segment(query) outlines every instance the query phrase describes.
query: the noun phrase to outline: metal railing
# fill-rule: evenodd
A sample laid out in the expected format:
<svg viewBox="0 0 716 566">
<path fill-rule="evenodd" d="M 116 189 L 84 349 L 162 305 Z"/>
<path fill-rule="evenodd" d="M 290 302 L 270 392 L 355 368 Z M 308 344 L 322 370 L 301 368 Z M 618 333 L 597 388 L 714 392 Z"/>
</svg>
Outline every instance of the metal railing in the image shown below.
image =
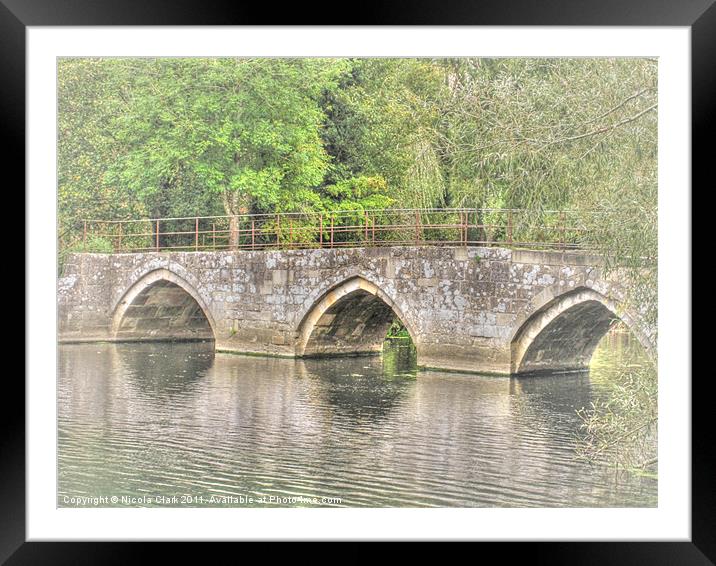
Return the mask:
<svg viewBox="0 0 716 566">
<path fill-rule="evenodd" d="M 85 245 L 90 241 L 100 241 L 116 253 L 141 252 L 335 248 L 344 247 L 436 245 L 495 246 L 566 250 L 584 248 L 588 229 L 584 212 L 568 211 L 542 211 L 538 213 L 519 209 L 484 209 L 453 208 L 449 209 L 398 209 L 221 216 L 147 219 L 141 220 L 88 220 L 81 223 L 81 242 Z"/>
</svg>

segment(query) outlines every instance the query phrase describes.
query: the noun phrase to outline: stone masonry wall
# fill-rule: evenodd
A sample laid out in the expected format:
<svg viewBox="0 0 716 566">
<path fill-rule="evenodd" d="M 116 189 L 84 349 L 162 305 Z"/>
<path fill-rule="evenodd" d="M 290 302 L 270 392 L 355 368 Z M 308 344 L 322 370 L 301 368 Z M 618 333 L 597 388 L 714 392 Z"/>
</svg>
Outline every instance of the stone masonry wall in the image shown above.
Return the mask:
<svg viewBox="0 0 716 566">
<path fill-rule="evenodd" d="M 505 374 L 517 370 L 512 366 L 517 337 L 521 340 L 522 356 L 540 329 L 521 335 L 521 329 L 562 295 L 583 288 L 600 295 L 617 311 L 622 298 L 618 283 L 605 281 L 600 274 L 598 258 L 577 253 L 524 251 L 493 248 L 441 247 L 400 247 L 274 251 L 192 252 L 105 255 L 99 254 L 72 254 L 58 283 L 59 340 L 120 340 L 126 314 L 134 309 L 130 303 L 153 281 L 168 279 L 188 291 L 206 314 L 219 350 L 287 356 L 311 352 L 311 348 L 327 350 L 320 336 L 360 335 L 362 330 L 380 326 L 364 319 L 350 330 L 326 329 L 340 309 L 335 307 L 321 323 L 312 322 L 311 312 L 328 293 L 357 278 L 369 282 L 379 296 L 406 325 L 416 345 L 419 365 L 435 368 Z M 651 334 L 637 326 L 638 316 L 619 312 L 648 346 Z M 301 332 L 316 338 L 302 351 L 300 345 Z M 375 308 L 377 318 L 386 311 Z M 343 320 L 355 320 L 354 316 L 343 316 Z"/>
</svg>

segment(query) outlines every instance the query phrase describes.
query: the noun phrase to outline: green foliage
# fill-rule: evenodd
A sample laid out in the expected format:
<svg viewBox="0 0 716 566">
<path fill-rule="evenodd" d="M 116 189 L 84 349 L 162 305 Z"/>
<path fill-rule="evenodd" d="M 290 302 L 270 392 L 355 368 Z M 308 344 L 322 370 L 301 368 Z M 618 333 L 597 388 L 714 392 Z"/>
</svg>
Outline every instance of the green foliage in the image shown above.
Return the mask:
<svg viewBox="0 0 716 566">
<path fill-rule="evenodd" d="M 622 370 L 616 373 L 607 393 L 604 397 L 592 402 L 589 408 L 580 408 L 577 412 L 582 421 L 577 450 L 579 457 L 593 463 L 601 463 L 619 467 L 628 471 L 654 469 L 657 460 L 656 443 L 658 419 L 657 402 L 657 373 L 655 365 L 647 362 L 636 366 L 625 364 Z"/>
<path fill-rule="evenodd" d="M 644 59 L 244 59 L 233 58 L 111 59 L 62 59 L 58 65 L 60 137 L 60 215 L 66 221 L 89 217 L 112 218 L 212 215 L 219 213 L 357 210 L 389 206 L 418 207 L 524 208 L 538 215 L 549 209 L 626 206 L 630 203 L 614 201 L 639 190 L 656 191 L 656 61 Z M 649 212 L 656 210 L 654 198 L 646 203 Z M 498 232 L 486 239 L 501 239 Z"/>
<path fill-rule="evenodd" d="M 391 339 L 411 339 L 409 332 L 400 319 L 395 318 L 392 323 L 388 330 L 386 338 Z"/>
<path fill-rule="evenodd" d="M 228 215 L 244 211 L 289 211 L 316 204 L 319 200 L 314 190 L 322 181 L 328 160 L 318 135 L 323 116 L 317 101 L 324 89 L 331 89 L 344 65 L 340 62 L 316 59 L 159 59 L 130 61 L 134 85 L 127 110 L 117 124 L 119 134 L 128 148 L 111 172 L 111 177 L 139 194 L 148 196 L 163 188 L 173 191 L 184 185 L 199 186 L 208 195 L 218 197 Z"/>
<path fill-rule="evenodd" d="M 339 180 L 354 175 L 383 176 L 393 194 L 405 206 L 434 206 L 440 201 L 442 189 L 440 180 L 425 163 L 436 159 L 432 145 L 435 137 L 434 128 L 437 123 L 438 109 L 435 104 L 443 87 L 439 71 L 431 61 L 418 59 L 359 59 L 353 61 L 352 72 L 325 105 L 331 119 L 324 131 L 324 140 L 329 152 L 334 158 L 331 170 L 332 177 Z"/>
<path fill-rule="evenodd" d="M 384 178 L 379 176 L 373 177 L 358 176 L 323 187 L 322 209 L 326 211 L 337 212 L 356 211 L 355 215 L 340 214 L 341 222 L 358 222 L 362 217 L 362 212 L 368 210 L 378 210 L 390 208 L 396 203 L 395 199 L 388 195 L 387 184 Z"/>
<path fill-rule="evenodd" d="M 388 184 L 382 176 L 359 176 L 349 178 L 324 187 L 323 191 L 325 195 L 322 203 L 325 210 L 333 211 L 344 210 L 375 210 L 393 207 L 395 199 L 388 195 Z"/>
<path fill-rule="evenodd" d="M 441 124 L 439 142 L 445 161 L 446 180 L 455 203 L 473 206 L 496 200 L 509 207 L 535 210 L 570 208 L 586 193 L 601 185 L 623 190 L 632 186 L 634 169 L 655 172 L 656 116 L 656 62 L 647 60 L 605 59 L 472 59 L 446 60 L 441 63 L 451 92 Z M 617 167 L 627 161 L 633 165 L 627 168 Z"/>
<path fill-rule="evenodd" d="M 110 241 L 104 238 L 95 236 L 87 236 L 86 241 L 77 243 L 68 249 L 68 253 L 104 253 L 106 254 L 113 253 L 114 247 Z"/>
<path fill-rule="evenodd" d="M 331 90 L 348 65 L 347 61 L 314 59 L 68 59 L 59 61 L 60 149 L 60 216 L 69 220 L 98 217 L 105 219 L 205 215 L 246 212 L 310 210 L 320 208 L 322 200 L 318 192 L 330 160 L 319 137 L 324 118 L 319 102 L 325 91 Z"/>
<path fill-rule="evenodd" d="M 97 253 L 110 254 L 114 252 L 114 247 L 110 241 L 104 238 L 95 236 L 87 236 L 85 241 L 77 241 L 70 245 L 64 247 L 60 247 L 58 258 L 58 269 L 61 274 L 68 256 L 73 253 Z"/>
<path fill-rule="evenodd" d="M 60 60 L 58 64 L 58 209 L 60 226 L 73 226 L 75 233 L 80 230 L 77 220 L 92 218 L 117 218 L 143 215 L 145 211 L 126 186 L 112 184 L 107 177 L 108 169 L 122 151 L 122 146 L 116 139 L 112 121 L 122 112 L 121 78 L 114 74 L 112 66 L 99 59 L 72 58 Z"/>
</svg>

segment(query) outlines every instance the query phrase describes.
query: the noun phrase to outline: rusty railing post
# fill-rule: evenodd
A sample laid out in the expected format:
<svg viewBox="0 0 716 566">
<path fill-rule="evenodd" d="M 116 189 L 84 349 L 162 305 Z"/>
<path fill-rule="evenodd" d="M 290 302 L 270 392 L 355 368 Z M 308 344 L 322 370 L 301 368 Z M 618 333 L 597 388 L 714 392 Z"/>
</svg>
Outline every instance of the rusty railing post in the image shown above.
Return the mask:
<svg viewBox="0 0 716 566">
<path fill-rule="evenodd" d="M 216 248 L 216 227 L 215 223 L 212 223 L 212 241 L 213 249 L 215 252 Z"/>
<path fill-rule="evenodd" d="M 198 231 L 199 222 L 198 218 L 199 217 L 195 218 L 195 251 L 198 251 L 199 247 L 199 229 Z"/>
<path fill-rule="evenodd" d="M 156 222 L 156 250 L 158 253 L 160 248 L 159 229 L 159 219 L 157 219 Z"/>
<path fill-rule="evenodd" d="M 319 248 L 323 248 L 323 215 L 322 212 L 319 216 Z"/>
<path fill-rule="evenodd" d="M 276 214 L 276 249 L 280 248 L 280 215 Z"/>
<path fill-rule="evenodd" d="M 252 219 L 251 230 L 251 234 L 252 250 L 256 249 L 255 248 L 255 219 Z"/>
<path fill-rule="evenodd" d="M 333 215 L 331 215 L 330 234 L 330 247 L 333 248 L 334 240 L 334 219 Z"/>
<path fill-rule="evenodd" d="M 476 235 L 475 242 L 477 246 L 481 245 L 480 242 L 481 236 L 480 232 L 479 223 L 480 222 L 478 209 L 476 208 L 474 212 L 475 212 L 475 237 Z"/>
<path fill-rule="evenodd" d="M 122 223 L 121 221 L 118 225 L 118 236 L 117 253 L 121 252 L 122 246 Z"/>
<path fill-rule="evenodd" d="M 513 224 L 512 209 L 509 209 L 508 212 L 508 244 L 512 245 L 513 241 Z"/>
<path fill-rule="evenodd" d="M 563 252 L 566 248 L 566 244 L 565 221 L 566 220 L 564 211 L 560 211 L 560 237 L 561 249 Z"/>
<path fill-rule="evenodd" d="M 372 244 L 374 247 L 375 243 L 375 217 L 373 216 L 371 216 L 372 236 Z"/>
<path fill-rule="evenodd" d="M 416 210 L 415 215 L 415 246 L 419 245 L 420 237 L 420 214 L 418 210 Z"/>
<path fill-rule="evenodd" d="M 365 232 L 364 239 L 367 244 L 368 238 L 368 230 L 369 226 L 368 221 L 368 215 L 367 211 L 364 211 L 365 228 Z"/>
</svg>

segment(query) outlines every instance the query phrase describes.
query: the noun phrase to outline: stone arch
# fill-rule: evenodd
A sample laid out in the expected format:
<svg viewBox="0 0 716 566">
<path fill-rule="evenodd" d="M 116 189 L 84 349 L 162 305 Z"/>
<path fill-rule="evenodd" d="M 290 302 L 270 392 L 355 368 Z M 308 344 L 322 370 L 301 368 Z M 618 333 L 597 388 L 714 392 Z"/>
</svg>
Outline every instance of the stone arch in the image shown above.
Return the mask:
<svg viewBox="0 0 716 566">
<path fill-rule="evenodd" d="M 112 312 L 111 335 L 118 340 L 188 340 L 192 339 L 211 340 L 215 339 L 217 326 L 210 310 L 197 290 L 186 280 L 169 269 L 161 267 L 146 272 L 126 290 L 113 307 Z"/>
<path fill-rule="evenodd" d="M 375 353 L 380 352 L 388 329 L 396 315 L 403 323 L 415 341 L 416 336 L 411 322 L 406 319 L 402 311 L 393 299 L 376 284 L 361 276 L 350 277 L 331 287 L 316 299 L 312 303 L 302 318 L 297 329 L 296 356 L 349 355 Z"/>
<path fill-rule="evenodd" d="M 654 347 L 649 338 L 642 330 L 637 318 L 618 302 L 589 287 L 579 287 L 557 295 L 552 289 L 547 289 L 533 300 L 534 312 L 518 322 L 511 338 L 511 373 L 515 374 L 548 371 L 571 371 L 588 369 L 592 355 L 598 343 L 611 326 L 621 319 L 641 343 L 649 355 L 653 355 Z"/>
</svg>

